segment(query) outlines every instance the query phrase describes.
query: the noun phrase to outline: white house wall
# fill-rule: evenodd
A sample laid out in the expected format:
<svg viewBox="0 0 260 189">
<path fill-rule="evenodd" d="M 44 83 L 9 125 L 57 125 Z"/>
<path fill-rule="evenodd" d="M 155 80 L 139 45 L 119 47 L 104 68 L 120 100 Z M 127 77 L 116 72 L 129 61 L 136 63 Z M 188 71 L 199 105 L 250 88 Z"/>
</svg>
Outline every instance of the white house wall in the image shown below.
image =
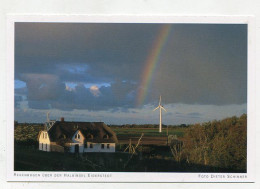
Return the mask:
<svg viewBox="0 0 260 189">
<path fill-rule="evenodd" d="M 92 144 L 89 142 L 87 142 L 87 148 L 84 148 L 84 152 L 115 152 L 115 143 L 92 143 L 93 144 L 93 148 L 90 148 L 90 144 Z M 104 144 L 104 149 L 101 148 L 102 144 Z M 109 144 L 110 145 L 108 149 L 107 147 L 107 144 Z"/>
<path fill-rule="evenodd" d="M 84 142 L 85 138 L 83 134 L 78 130 L 79 131 L 76 131 L 72 137 L 72 143 L 70 143 L 70 151 L 71 153 L 75 153 L 75 146 L 78 145 L 79 145 L 79 153 L 83 153 L 84 149 Z M 79 133 L 80 137 L 78 138 L 76 137 Z"/>
<path fill-rule="evenodd" d="M 69 152 L 74 153 L 75 153 L 75 145 L 79 145 L 79 153 L 90 152 L 115 152 L 115 143 L 97 143 L 87 142 L 87 148 L 85 148 L 84 143 L 85 138 L 83 134 L 79 131 L 76 131 L 72 138 L 72 143 L 67 143 L 67 145 L 69 148 Z M 40 133 L 39 142 L 39 150 L 51 152 L 51 144 L 47 131 L 43 131 Z M 90 148 L 90 143 L 94 144 L 93 145 L 93 148 Z M 76 137 L 79 133 L 80 137 L 78 138 Z M 104 148 L 102 150 L 102 144 L 104 144 Z M 107 148 L 107 144 L 109 144 L 109 148 Z M 46 136 L 46 137 L 43 136 L 47 135 Z"/>
<path fill-rule="evenodd" d="M 42 131 L 39 138 L 39 150 L 45 151 L 49 151 L 47 152 L 51 151 L 50 144 L 50 140 L 47 132 L 46 131 Z"/>
<path fill-rule="evenodd" d="M 77 143 L 84 144 L 84 139 L 85 139 L 83 134 L 78 130 L 79 131 L 76 131 L 72 138 L 73 143 Z M 80 138 L 79 139 L 75 137 L 79 134 L 80 136 Z"/>
<path fill-rule="evenodd" d="M 84 144 L 76 143 L 70 143 L 70 151 L 71 153 L 75 153 L 75 146 L 78 145 L 79 145 L 79 153 L 83 153 L 84 151 Z"/>
</svg>

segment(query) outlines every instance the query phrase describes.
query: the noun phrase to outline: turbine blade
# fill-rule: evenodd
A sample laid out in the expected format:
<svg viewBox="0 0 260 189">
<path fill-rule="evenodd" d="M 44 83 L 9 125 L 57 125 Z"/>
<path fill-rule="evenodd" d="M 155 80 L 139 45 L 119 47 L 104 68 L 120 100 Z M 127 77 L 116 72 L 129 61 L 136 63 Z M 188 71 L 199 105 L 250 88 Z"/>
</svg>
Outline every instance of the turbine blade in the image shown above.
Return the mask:
<svg viewBox="0 0 260 189">
<path fill-rule="evenodd" d="M 166 112 L 167 112 L 165 108 L 162 106 L 160 107 Z"/>
<path fill-rule="evenodd" d="M 161 106 L 159 106 L 157 107 L 152 111 L 158 110 L 157 109 Z"/>
<path fill-rule="evenodd" d="M 160 94 L 159 106 L 161 103 L 161 96 Z"/>
</svg>

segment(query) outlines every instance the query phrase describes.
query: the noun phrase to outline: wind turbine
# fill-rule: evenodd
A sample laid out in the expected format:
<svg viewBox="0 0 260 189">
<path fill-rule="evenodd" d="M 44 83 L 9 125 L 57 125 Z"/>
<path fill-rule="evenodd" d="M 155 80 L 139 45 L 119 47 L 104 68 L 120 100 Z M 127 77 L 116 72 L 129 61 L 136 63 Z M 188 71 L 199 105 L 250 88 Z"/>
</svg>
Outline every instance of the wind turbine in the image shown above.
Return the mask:
<svg viewBox="0 0 260 189">
<path fill-rule="evenodd" d="M 158 108 L 159 110 L 159 116 L 160 120 L 159 125 L 159 131 L 161 134 L 162 130 L 162 109 L 166 112 L 167 112 L 165 108 L 161 105 L 161 95 L 160 97 L 159 104 L 153 111 L 157 110 Z"/>
<path fill-rule="evenodd" d="M 47 122 L 50 122 L 49 116 L 50 112 L 49 110 L 47 113 Z"/>
</svg>

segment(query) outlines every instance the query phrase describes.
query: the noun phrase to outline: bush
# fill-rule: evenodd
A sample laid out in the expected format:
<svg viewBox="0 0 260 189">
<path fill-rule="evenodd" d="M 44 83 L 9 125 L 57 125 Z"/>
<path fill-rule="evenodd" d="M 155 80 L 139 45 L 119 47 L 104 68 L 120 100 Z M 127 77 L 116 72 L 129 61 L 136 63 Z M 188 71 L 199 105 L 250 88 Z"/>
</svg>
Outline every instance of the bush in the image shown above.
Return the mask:
<svg viewBox="0 0 260 189">
<path fill-rule="evenodd" d="M 247 144 L 247 117 L 245 113 L 239 118 L 235 117 L 227 118 L 221 121 L 215 121 L 209 122 L 202 124 L 196 124 L 191 126 L 188 130 L 184 136 L 184 144 L 183 148 L 184 158 L 189 162 L 197 164 L 215 166 L 213 167 L 228 168 L 233 169 L 246 170 Z"/>
</svg>

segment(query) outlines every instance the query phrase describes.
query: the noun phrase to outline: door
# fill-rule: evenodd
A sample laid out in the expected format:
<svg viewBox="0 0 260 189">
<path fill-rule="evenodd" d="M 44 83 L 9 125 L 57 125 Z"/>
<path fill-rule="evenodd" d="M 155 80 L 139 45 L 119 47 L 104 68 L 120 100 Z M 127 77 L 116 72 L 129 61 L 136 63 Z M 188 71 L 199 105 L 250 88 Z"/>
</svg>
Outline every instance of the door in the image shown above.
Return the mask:
<svg viewBox="0 0 260 189">
<path fill-rule="evenodd" d="M 79 153 L 79 145 L 77 143 L 75 146 L 75 153 Z"/>
</svg>

